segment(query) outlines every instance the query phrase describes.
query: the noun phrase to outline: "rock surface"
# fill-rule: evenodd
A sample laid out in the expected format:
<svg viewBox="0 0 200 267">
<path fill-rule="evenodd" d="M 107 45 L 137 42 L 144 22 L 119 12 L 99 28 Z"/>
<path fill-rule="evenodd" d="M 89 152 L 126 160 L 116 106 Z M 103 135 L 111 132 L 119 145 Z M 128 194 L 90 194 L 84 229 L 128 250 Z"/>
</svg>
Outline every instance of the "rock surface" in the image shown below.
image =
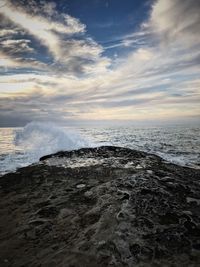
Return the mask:
<svg viewBox="0 0 200 267">
<path fill-rule="evenodd" d="M 28 167 L 19 169 L 16 173 L 10 173 L 0 178 L 0 266 L 29 267 L 66 267 L 127 266 L 174 266 L 200 266 L 200 171 L 178 166 L 168 163 L 156 156 L 124 148 L 110 147 L 106 147 L 81 149 L 76 151 L 66 152 L 60 152 L 53 155 L 43 157 L 39 163 Z"/>
</svg>

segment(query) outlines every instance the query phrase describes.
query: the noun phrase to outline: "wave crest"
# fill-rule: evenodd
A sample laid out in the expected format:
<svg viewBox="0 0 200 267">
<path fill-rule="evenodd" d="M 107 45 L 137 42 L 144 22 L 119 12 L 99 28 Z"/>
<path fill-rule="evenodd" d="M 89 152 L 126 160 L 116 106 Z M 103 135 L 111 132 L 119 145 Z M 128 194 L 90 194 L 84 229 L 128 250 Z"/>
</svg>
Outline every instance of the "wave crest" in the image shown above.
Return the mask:
<svg viewBox="0 0 200 267">
<path fill-rule="evenodd" d="M 16 131 L 15 135 L 14 142 L 16 146 L 20 146 L 21 149 L 34 154 L 37 159 L 42 156 L 48 154 L 54 153 L 61 150 L 71 150 L 91 146 L 88 140 L 84 139 L 79 133 L 71 129 L 67 129 L 59 127 L 52 123 L 32 122 L 29 123 L 21 130 Z"/>
</svg>

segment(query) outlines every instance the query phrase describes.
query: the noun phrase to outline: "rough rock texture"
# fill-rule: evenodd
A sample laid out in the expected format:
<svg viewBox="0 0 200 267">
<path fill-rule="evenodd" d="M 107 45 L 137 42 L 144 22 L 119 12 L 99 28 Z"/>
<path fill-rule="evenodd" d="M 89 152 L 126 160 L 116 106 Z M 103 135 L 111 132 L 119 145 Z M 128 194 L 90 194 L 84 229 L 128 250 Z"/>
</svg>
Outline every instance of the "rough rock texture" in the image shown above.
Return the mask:
<svg viewBox="0 0 200 267">
<path fill-rule="evenodd" d="M 0 266 L 63 267 L 130 266 L 194 266 L 200 266 L 200 171 L 181 167 L 168 163 L 156 156 L 124 148 L 110 147 L 83 149 L 70 152 L 60 152 L 50 156 L 43 157 L 40 163 L 20 169 L 15 173 L 8 174 L 0 178 Z"/>
</svg>

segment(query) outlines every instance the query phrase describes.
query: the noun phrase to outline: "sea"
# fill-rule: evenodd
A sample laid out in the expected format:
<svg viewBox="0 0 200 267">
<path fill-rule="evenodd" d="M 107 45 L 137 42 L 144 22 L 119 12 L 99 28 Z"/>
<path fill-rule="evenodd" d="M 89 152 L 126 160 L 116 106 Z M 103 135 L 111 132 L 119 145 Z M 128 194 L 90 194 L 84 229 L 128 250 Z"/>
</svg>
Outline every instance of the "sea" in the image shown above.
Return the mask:
<svg viewBox="0 0 200 267">
<path fill-rule="evenodd" d="M 51 123 L 31 122 L 24 127 L 18 128 L 0 128 L 0 175 L 15 171 L 19 168 L 38 162 L 39 158 L 45 155 L 60 151 L 71 150 L 86 147 L 94 147 L 104 145 L 109 145 L 126 147 L 155 154 L 161 157 L 165 160 L 182 166 L 186 166 L 192 168 L 200 169 L 200 125 L 178 125 L 156 126 L 136 126 L 88 127 L 61 127 Z"/>
</svg>

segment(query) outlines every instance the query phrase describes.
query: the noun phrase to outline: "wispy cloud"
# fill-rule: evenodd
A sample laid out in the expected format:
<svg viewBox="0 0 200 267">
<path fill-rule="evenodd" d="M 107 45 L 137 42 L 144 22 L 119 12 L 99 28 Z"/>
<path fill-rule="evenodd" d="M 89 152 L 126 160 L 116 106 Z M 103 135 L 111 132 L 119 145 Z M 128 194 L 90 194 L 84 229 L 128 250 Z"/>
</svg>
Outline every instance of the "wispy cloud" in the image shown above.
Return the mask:
<svg viewBox="0 0 200 267">
<path fill-rule="evenodd" d="M 1 41 L 0 69 L 4 66 L 11 70 L 0 78 L 0 106 L 2 110 L 1 116 L 4 121 L 6 117 L 13 121 L 17 114 L 24 122 L 30 120 L 40 120 L 60 118 L 61 121 L 69 120 L 122 119 L 136 120 L 155 119 L 169 119 L 175 117 L 179 118 L 192 116 L 197 117 L 200 113 L 199 103 L 200 99 L 200 54 L 198 46 L 200 42 L 198 36 L 200 7 L 197 1 L 191 0 L 189 5 L 187 0 L 158 0 L 153 4 L 148 20 L 144 21 L 139 30 L 119 38 L 112 43 L 99 44 L 87 35 L 87 27 L 78 19 L 67 14 L 56 11 L 56 3 L 48 3 L 40 7 L 35 1 L 31 1 L 31 11 L 19 4 L 14 4 L 10 1 L 0 10 L 7 21 L 8 26 L 0 30 Z M 121 57 L 114 59 L 108 58 L 104 53 L 111 48 L 117 48 L 128 49 Z M 42 47 L 44 50 L 45 58 L 38 53 Z"/>
<path fill-rule="evenodd" d="M 52 16 L 42 16 L 41 13 L 37 14 L 37 9 L 35 5 L 31 6 L 35 13 L 30 14 L 26 9 L 18 4 L 14 4 L 7 0 L 7 4 L 2 7 L 0 11 L 4 17 L 14 25 L 19 27 L 29 35 L 33 37 L 40 42 L 40 45 L 46 46 L 53 57 L 52 63 L 57 65 L 58 69 L 64 68 L 64 71 L 79 73 L 88 71 L 91 72 L 93 68 L 100 69 L 105 68 L 110 64 L 109 59 L 100 57 L 103 51 L 103 48 L 90 38 L 85 36 L 84 34 L 86 30 L 86 25 L 82 24 L 79 20 L 67 14 L 59 14 L 59 19 L 57 12 L 51 7 L 56 5 L 46 3 L 42 10 L 51 15 Z M 2 30 L 1 34 L 5 36 L 7 34 L 12 35 L 16 34 L 13 30 Z M 3 44 L 8 44 L 12 42 L 17 42 L 17 40 L 4 40 Z M 22 47 L 21 51 L 26 52 L 28 48 L 27 44 L 26 47 Z M 31 41 L 26 40 L 26 44 Z M 7 50 L 9 50 L 9 46 L 7 45 Z M 9 51 L 6 52 L 10 55 Z M 17 50 L 20 50 L 19 46 Z"/>
<path fill-rule="evenodd" d="M 12 39 L 8 39 L 6 40 L 0 41 L 0 46 L 1 44 L 2 49 L 5 53 L 6 50 L 9 54 L 14 55 L 15 55 L 21 52 L 25 53 L 28 52 L 33 52 L 34 50 L 30 45 L 31 41 L 26 39 L 18 39 L 16 40 Z"/>
<path fill-rule="evenodd" d="M 10 36 L 14 36 L 14 35 L 18 34 L 18 31 L 13 29 L 1 29 L 0 32 L 0 36 L 1 38 Z"/>
<path fill-rule="evenodd" d="M 61 51 L 60 44 L 60 40 L 56 33 L 70 34 L 71 35 L 77 33 L 84 32 L 85 27 L 75 19 L 67 15 L 63 17 L 63 24 L 55 21 L 54 22 L 43 17 L 38 15 L 33 15 L 29 14 L 21 8 L 11 5 L 7 0 L 7 4 L 1 8 L 1 11 L 5 17 L 11 20 L 15 24 L 20 26 L 42 42 L 46 46 L 47 46 L 50 52 L 54 55 L 57 60 L 62 56 Z"/>
</svg>

